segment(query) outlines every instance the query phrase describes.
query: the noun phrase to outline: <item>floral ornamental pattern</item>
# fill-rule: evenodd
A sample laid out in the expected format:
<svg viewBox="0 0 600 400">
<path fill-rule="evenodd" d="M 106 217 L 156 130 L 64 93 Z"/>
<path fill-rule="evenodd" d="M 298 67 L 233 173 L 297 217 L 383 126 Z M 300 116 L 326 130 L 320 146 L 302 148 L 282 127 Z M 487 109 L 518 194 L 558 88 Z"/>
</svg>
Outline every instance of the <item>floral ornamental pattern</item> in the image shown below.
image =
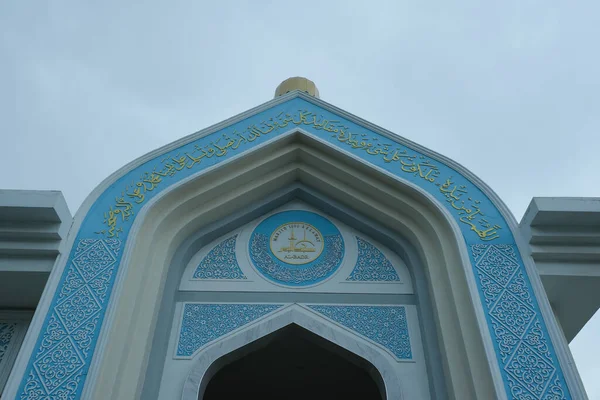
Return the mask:
<svg viewBox="0 0 600 400">
<path fill-rule="evenodd" d="M 10 344 L 12 337 L 14 336 L 17 324 L 15 323 L 6 323 L 2 322 L 4 323 L 0 323 L 0 365 L 1 365 Z"/>
<path fill-rule="evenodd" d="M 122 242 L 117 239 L 82 239 L 78 243 L 71 261 L 67 266 L 60 289 L 49 311 L 49 319 L 44 327 L 33 357 L 26 382 L 18 399 L 42 399 L 46 400 L 63 399 L 76 399 L 81 388 L 79 383 L 87 373 L 95 341 L 99 333 L 99 325 L 108 302 L 109 287 L 112 283 Z"/>
<path fill-rule="evenodd" d="M 346 281 L 386 282 L 399 282 L 401 281 L 393 265 L 377 247 L 360 237 L 356 237 L 358 250 L 358 255 L 356 264 Z"/>
<path fill-rule="evenodd" d="M 246 280 L 247 278 L 242 271 L 238 263 L 235 251 L 237 234 L 227 239 L 226 239 L 211 249 L 207 255 L 203 258 L 193 274 L 193 279 L 225 279 Z"/>
<path fill-rule="evenodd" d="M 562 373 L 556 368 L 557 362 L 552 350 L 550 341 L 543 327 L 540 312 L 532 297 L 530 285 L 519 262 L 516 247 L 512 245 L 490 245 L 478 244 L 471 246 L 471 254 L 475 262 L 474 267 L 480 289 L 482 302 L 487 313 L 491 333 L 497 347 L 498 358 L 510 398 L 521 400 L 563 400 L 570 399 Z"/>
<path fill-rule="evenodd" d="M 183 308 L 181 325 L 176 352 L 176 357 L 192 357 L 197 350 L 222 336 L 254 321 L 282 307 L 280 304 L 212 304 L 186 303 Z"/>
<path fill-rule="evenodd" d="M 308 307 L 332 320 L 353 331 L 388 349 L 397 358 L 403 360 L 408 360 L 412 359 L 412 354 L 406 314 L 406 310 L 404 306 L 348 306 L 326 305 L 309 305 Z"/>
<path fill-rule="evenodd" d="M 250 254 L 255 265 L 258 271 L 270 279 L 277 282 L 289 285 L 308 285 L 320 281 L 331 274 L 339 265 L 344 253 L 344 244 L 341 235 L 332 235 L 324 237 L 324 251 L 316 262 L 307 268 L 295 268 L 277 263 L 269 253 L 269 237 L 261 233 L 254 233 L 251 240 L 250 247 Z"/>
</svg>

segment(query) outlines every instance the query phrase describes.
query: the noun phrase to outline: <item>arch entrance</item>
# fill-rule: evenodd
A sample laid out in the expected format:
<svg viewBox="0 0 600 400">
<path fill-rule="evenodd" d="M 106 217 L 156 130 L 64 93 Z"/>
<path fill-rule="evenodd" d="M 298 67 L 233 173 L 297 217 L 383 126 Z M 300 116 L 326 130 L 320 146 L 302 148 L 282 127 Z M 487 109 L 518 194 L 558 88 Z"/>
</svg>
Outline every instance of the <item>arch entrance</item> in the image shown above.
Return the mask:
<svg viewBox="0 0 600 400">
<path fill-rule="evenodd" d="M 225 398 L 238 392 L 271 390 L 261 399 L 272 395 L 278 398 L 292 398 L 297 394 L 313 391 L 303 398 L 320 398 L 320 390 L 327 394 L 340 394 L 323 398 L 353 398 L 339 393 L 361 393 L 365 399 L 381 399 L 430 398 L 406 386 L 415 386 L 415 382 L 403 382 L 399 372 L 397 362 L 382 348 L 335 324 L 313 311 L 309 305 L 289 304 L 259 320 L 198 350 L 190 361 L 181 360 L 171 365 L 171 372 L 165 371 L 169 381 L 166 385 L 164 376 L 159 398 L 180 398 L 186 400 Z M 179 387 L 177 380 L 182 373 L 186 375 L 181 394 L 176 393 L 168 394 L 165 390 L 169 383 Z M 404 396 L 407 388 L 412 397 Z M 238 384 L 237 388 L 229 387 Z"/>
<path fill-rule="evenodd" d="M 295 324 L 292 324 L 266 336 L 253 343 L 225 356 L 216 362 L 214 369 L 221 368 L 212 375 L 204 392 L 199 395 L 198 400 L 221 400 L 238 399 L 243 397 L 270 400 L 280 399 L 301 400 L 307 399 L 324 400 L 339 398 L 350 400 L 386 400 L 382 377 L 372 364 L 366 360 L 322 338 Z"/>
</svg>

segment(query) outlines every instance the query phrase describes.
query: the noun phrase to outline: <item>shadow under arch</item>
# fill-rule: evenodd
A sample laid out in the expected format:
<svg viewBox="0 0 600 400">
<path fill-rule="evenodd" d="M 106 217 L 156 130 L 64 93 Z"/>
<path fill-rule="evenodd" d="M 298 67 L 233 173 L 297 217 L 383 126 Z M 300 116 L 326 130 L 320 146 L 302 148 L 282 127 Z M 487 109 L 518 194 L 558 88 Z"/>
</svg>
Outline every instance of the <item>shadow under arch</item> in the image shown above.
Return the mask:
<svg viewBox="0 0 600 400">
<path fill-rule="evenodd" d="M 388 355 L 374 345 L 355 335 L 337 327 L 311 311 L 297 304 L 293 304 L 260 321 L 248 328 L 223 338 L 209 345 L 195 354 L 194 360 L 184 384 L 182 393 L 181 400 L 198 400 L 202 399 L 208 384 L 217 372 L 226 365 L 266 346 L 273 335 L 286 329 L 294 328 L 302 330 L 321 346 L 352 363 L 367 372 L 376 385 L 382 400 L 393 399 L 403 400 L 402 390 L 403 385 L 398 376 Z"/>
</svg>

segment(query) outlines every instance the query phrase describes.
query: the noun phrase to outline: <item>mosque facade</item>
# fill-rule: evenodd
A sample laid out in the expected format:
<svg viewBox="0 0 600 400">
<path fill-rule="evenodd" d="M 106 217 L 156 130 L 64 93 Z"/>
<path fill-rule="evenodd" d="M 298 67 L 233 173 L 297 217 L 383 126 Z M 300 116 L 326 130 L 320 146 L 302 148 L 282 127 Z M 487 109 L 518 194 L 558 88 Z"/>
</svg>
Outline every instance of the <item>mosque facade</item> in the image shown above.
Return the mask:
<svg viewBox="0 0 600 400">
<path fill-rule="evenodd" d="M 534 198 L 520 224 L 489 186 L 456 162 L 361 119 L 321 100 L 313 81 L 293 77 L 279 85 L 274 100 L 152 152 L 119 169 L 96 188 L 72 218 L 60 192 L 0 190 L 0 322 L 0 387 L 3 399 L 180 399 L 184 400 L 237 398 L 466 399 L 568 400 L 587 398 L 567 344 L 600 307 L 600 200 L 576 198 Z"/>
</svg>

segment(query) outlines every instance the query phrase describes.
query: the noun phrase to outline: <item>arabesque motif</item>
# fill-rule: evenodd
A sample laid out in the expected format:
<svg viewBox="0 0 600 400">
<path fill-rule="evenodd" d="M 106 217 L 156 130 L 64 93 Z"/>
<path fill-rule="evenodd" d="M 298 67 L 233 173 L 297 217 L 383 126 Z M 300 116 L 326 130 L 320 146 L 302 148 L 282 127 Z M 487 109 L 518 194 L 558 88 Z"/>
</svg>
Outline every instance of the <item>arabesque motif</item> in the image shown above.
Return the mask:
<svg viewBox="0 0 600 400">
<path fill-rule="evenodd" d="M 405 306 L 357 306 L 353 305 L 349 306 L 335 305 L 309 305 L 308 307 L 322 314 L 332 320 L 363 336 L 387 349 L 397 358 L 403 360 L 408 360 L 412 359 L 412 352 Z"/>
<path fill-rule="evenodd" d="M 220 304 L 186 303 L 183 308 L 181 325 L 176 352 L 176 357 L 192 357 L 197 350 L 224 335 L 250 323 L 282 307 L 282 304 Z"/>
<path fill-rule="evenodd" d="M 539 400 L 545 399 L 560 400 L 570 399 L 564 387 L 564 378 L 560 370 L 556 368 L 556 357 L 552 354 L 549 339 L 542 328 L 541 316 L 528 288 L 528 283 L 519 264 L 516 247 L 512 245 L 490 245 L 479 244 L 471 246 L 471 252 L 475 262 L 475 270 L 482 295 L 482 303 L 487 313 L 499 357 L 499 363 L 513 399 L 526 400 L 532 399 Z"/>
<path fill-rule="evenodd" d="M 209 280 L 216 279 L 239 280 L 247 280 L 238 263 L 235 250 L 237 237 L 237 234 L 224 240 L 211 249 L 207 255 L 203 257 L 193 274 L 193 279 Z"/>
<path fill-rule="evenodd" d="M 122 242 L 117 239 L 83 239 L 78 242 L 74 256 L 62 283 L 61 288 L 50 309 L 50 318 L 43 331 L 41 343 L 35 352 L 31 369 L 19 399 L 72 399 L 76 398 L 80 380 L 87 374 L 92 353 L 92 345 L 98 334 L 99 324 L 104 314 L 108 300 L 108 289 L 112 282 Z"/>
<path fill-rule="evenodd" d="M 400 282 L 400 278 L 393 265 L 383 253 L 376 247 L 364 239 L 356 237 L 357 241 L 358 253 L 356 264 L 348 278 L 345 280 L 350 281 L 377 282 Z"/>
</svg>

